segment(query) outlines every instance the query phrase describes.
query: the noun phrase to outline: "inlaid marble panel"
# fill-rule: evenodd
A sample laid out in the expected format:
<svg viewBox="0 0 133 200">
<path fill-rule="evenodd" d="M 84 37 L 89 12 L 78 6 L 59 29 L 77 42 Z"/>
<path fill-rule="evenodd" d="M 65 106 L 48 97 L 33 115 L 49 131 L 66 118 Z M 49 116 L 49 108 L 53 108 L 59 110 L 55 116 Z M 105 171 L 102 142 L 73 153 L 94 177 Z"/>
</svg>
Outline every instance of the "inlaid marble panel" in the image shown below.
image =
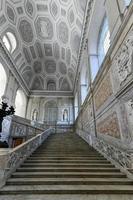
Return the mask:
<svg viewBox="0 0 133 200">
<path fill-rule="evenodd" d="M 97 123 L 97 132 L 103 134 L 118 138 L 120 138 L 120 129 L 118 121 L 117 113 L 115 112 L 112 113 L 112 114 L 107 117 L 103 120 Z"/>
<path fill-rule="evenodd" d="M 112 94 L 113 93 L 112 88 L 112 86 L 110 78 L 110 74 L 107 74 L 103 80 L 101 82 L 94 96 L 95 102 L 95 107 L 97 111 L 107 100 Z"/>
</svg>

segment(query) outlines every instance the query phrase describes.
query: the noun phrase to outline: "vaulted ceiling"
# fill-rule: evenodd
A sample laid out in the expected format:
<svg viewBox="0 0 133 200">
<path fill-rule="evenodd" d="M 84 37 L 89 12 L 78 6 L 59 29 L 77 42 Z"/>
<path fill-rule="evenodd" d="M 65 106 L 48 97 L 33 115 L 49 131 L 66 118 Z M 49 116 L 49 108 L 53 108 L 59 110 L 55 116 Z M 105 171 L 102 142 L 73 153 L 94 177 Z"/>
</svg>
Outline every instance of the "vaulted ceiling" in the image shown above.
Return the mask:
<svg viewBox="0 0 133 200">
<path fill-rule="evenodd" d="M 48 84 L 52 87 L 58 91 L 72 91 L 74 86 L 74 82 L 76 73 L 77 61 L 81 37 L 82 28 L 83 20 L 86 4 L 86 0 L 0 0 L 0 34 L 4 35 L 7 31 L 15 34 L 17 41 L 17 49 L 12 55 L 17 68 L 19 72 L 22 76 L 25 82 L 30 90 L 47 90 Z M 56 88 L 53 87 L 55 82 Z"/>
</svg>

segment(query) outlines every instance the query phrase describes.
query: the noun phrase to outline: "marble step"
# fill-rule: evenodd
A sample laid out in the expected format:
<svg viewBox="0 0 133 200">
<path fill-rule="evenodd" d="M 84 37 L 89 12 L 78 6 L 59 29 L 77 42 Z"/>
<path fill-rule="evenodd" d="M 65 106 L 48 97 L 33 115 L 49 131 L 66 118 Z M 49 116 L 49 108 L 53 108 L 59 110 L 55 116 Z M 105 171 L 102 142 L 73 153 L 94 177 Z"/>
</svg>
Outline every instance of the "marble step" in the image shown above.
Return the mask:
<svg viewBox="0 0 133 200">
<path fill-rule="evenodd" d="M 54 171 L 59 172 L 120 172 L 120 170 L 115 168 L 98 168 L 100 169 L 94 168 L 67 168 L 65 167 L 61 168 L 53 167 L 55 168 L 48 167 L 50 168 L 45 167 L 41 168 L 40 167 L 36 168 L 19 168 L 15 171 L 20 172 L 56 172 Z"/>
<path fill-rule="evenodd" d="M 37 178 L 12 178 L 7 181 L 7 185 L 133 185 L 133 181 L 129 180 L 125 178 L 126 179 L 108 178 L 109 179 L 101 178 L 100 179 L 94 178 L 80 178 L 76 179 L 72 178 L 48 178 L 50 179 L 42 178 L 43 179 Z"/>
<path fill-rule="evenodd" d="M 30 160 L 29 159 L 24 162 L 26 163 L 81 163 L 79 164 L 84 163 L 89 163 L 94 162 L 98 161 L 97 162 L 101 160 L 95 160 L 94 159 L 92 160 L 49 160 L 51 159 L 47 160 L 35 160 L 37 159 L 33 160 L 34 159 Z M 107 161 L 105 159 L 101 159 L 104 161 Z"/>
<path fill-rule="evenodd" d="M 133 187 L 128 185 L 99 185 L 97 188 L 97 185 L 58 185 L 24 185 L 22 186 L 18 185 L 10 186 L 11 185 L 4 187 L 0 192 L 1 195 L 11 195 L 16 194 L 14 195 L 21 194 L 23 195 L 28 194 L 133 194 Z"/>
<path fill-rule="evenodd" d="M 91 164 L 85 163 L 81 164 L 77 163 L 73 164 L 75 163 L 70 164 L 72 163 L 65 163 L 67 164 L 61 163 L 57 163 L 59 164 L 54 163 L 50 164 L 52 163 L 44 163 L 46 164 L 42 163 L 38 163 L 32 164 L 34 163 L 30 164 L 28 163 L 24 163 L 20 166 L 23 168 L 24 167 L 25 169 L 25 167 L 29 168 L 33 168 L 34 166 L 34 168 L 39 167 L 70 167 L 68 168 L 73 167 L 79 167 L 81 168 L 88 167 L 92 168 L 90 167 L 103 166 L 101 167 L 105 166 L 103 167 L 113 166 L 109 163 L 89 163 Z"/>
<path fill-rule="evenodd" d="M 23 168 L 30 168 L 28 169 L 32 168 L 41 167 L 41 168 L 46 167 L 60 167 L 64 168 L 64 167 L 68 168 L 72 167 L 70 168 L 74 167 L 72 168 L 76 167 L 81 168 L 79 167 L 84 168 L 84 167 L 91 168 L 98 168 L 98 169 L 102 167 L 106 168 L 110 168 L 115 167 L 113 165 L 109 163 L 105 164 L 101 163 L 103 164 L 95 163 L 97 164 L 86 164 L 80 165 L 82 164 L 78 165 L 80 164 L 69 164 L 71 163 L 67 164 L 60 163 L 56 164 L 57 163 L 53 164 L 50 163 L 48 166 L 48 164 L 40 165 L 35 165 L 37 166 L 31 165 L 29 166 L 28 164 L 28 166 L 23 164 L 23 165 L 20 166 Z"/>
<path fill-rule="evenodd" d="M 84 163 L 88 164 L 87 163 L 89 164 L 90 163 L 94 164 L 92 163 L 111 163 L 109 161 L 104 159 L 105 160 L 85 160 L 87 161 L 81 160 L 76 160 L 72 161 L 74 160 L 65 161 L 61 160 L 63 161 L 59 160 L 61 161 L 58 160 L 54 161 L 56 160 L 52 161 L 46 160 L 48 161 L 44 160 L 46 161 L 36 161 L 34 162 L 32 161 L 33 164 L 41 162 L 42 164 L 45 163 L 52 163 L 50 162 L 56 163 L 54 162 L 63 163 L 69 163 L 67 164 L 72 163 L 82 163 L 80 164 Z M 25 163 L 30 164 L 28 160 L 28 163 L 26 161 Z"/>
<path fill-rule="evenodd" d="M 42 178 L 64 178 L 62 177 L 71 178 L 126 178 L 126 175 L 120 172 L 37 172 L 33 171 L 35 172 L 16 172 L 12 174 L 12 177 L 15 178 L 37 178 L 35 177 Z"/>
<path fill-rule="evenodd" d="M 102 156 L 70 156 L 72 157 L 68 156 L 58 156 L 60 155 L 55 156 L 51 155 L 53 156 L 42 156 L 38 155 L 38 156 L 31 155 L 28 159 L 39 159 L 43 160 L 41 159 L 46 160 L 51 159 L 49 160 L 53 159 L 51 160 L 57 160 L 55 159 L 60 160 L 58 159 L 65 160 L 69 160 L 67 159 L 72 160 L 74 159 L 75 160 L 81 159 L 80 160 L 98 159 L 105 158 Z"/>
<path fill-rule="evenodd" d="M 87 157 L 61 157 L 57 156 L 59 157 L 41 157 L 40 161 L 41 160 L 43 159 L 44 160 L 65 160 L 63 161 L 68 160 L 95 160 L 106 159 L 104 157 L 100 156 L 95 156 L 91 157 L 93 156 Z M 31 156 L 26 160 L 35 160 L 33 159 L 38 160 L 39 160 L 40 156 Z"/>
</svg>

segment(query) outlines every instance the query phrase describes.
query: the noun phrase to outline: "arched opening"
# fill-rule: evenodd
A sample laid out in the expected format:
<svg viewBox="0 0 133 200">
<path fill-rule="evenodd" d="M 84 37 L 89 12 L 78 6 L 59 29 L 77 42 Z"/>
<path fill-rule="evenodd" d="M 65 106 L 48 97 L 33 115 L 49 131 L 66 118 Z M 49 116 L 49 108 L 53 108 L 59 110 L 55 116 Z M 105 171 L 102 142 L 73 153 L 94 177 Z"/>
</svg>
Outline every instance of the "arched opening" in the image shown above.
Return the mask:
<svg viewBox="0 0 133 200">
<path fill-rule="evenodd" d="M 2 64 L 0 62 L 0 99 L 4 94 L 5 90 L 7 81 L 7 77 L 6 73 Z"/>
<path fill-rule="evenodd" d="M 47 86 L 47 90 L 51 91 L 55 91 L 56 89 L 56 84 L 53 80 L 49 80 L 51 81 L 48 81 Z"/>
<path fill-rule="evenodd" d="M 15 114 L 21 117 L 25 118 L 26 109 L 26 105 L 27 101 L 26 100 L 26 96 L 22 90 L 20 89 L 18 89 L 16 94 L 15 105 L 16 109 L 15 110 Z"/>
<path fill-rule="evenodd" d="M 45 111 L 44 116 L 44 121 L 47 123 L 45 124 L 55 125 L 58 120 L 58 108 L 56 102 L 52 100 L 48 101 L 45 105 L 45 108 L 44 113 Z"/>
<path fill-rule="evenodd" d="M 14 34 L 10 32 L 6 32 L 3 37 L 3 42 L 7 49 L 11 54 L 15 51 L 17 46 L 17 42 L 16 38 Z"/>
<path fill-rule="evenodd" d="M 108 18 L 106 14 L 105 2 L 106 1 L 102 0 L 100 1 L 100 5 L 98 1 L 95 1 L 94 7 L 94 11 L 92 15 L 92 18 L 89 26 L 88 35 L 88 54 L 90 67 L 91 73 L 91 79 L 93 82 L 95 78 L 104 59 L 108 49 L 109 43 L 110 45 L 109 39 L 109 35 L 110 35 L 108 31 L 109 31 Z M 97 18 L 97 13 L 99 13 L 98 17 Z M 95 23 L 95 27 L 94 25 Z"/>
</svg>

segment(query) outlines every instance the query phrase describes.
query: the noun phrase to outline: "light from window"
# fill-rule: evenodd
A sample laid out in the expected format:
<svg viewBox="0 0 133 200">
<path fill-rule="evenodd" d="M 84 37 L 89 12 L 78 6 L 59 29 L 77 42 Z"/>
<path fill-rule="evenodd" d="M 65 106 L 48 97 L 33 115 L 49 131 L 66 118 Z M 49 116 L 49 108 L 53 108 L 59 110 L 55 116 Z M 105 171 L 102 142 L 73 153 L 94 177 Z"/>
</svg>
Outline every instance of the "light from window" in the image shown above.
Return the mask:
<svg viewBox="0 0 133 200">
<path fill-rule="evenodd" d="M 11 46 L 9 41 L 7 37 L 4 35 L 3 40 L 3 42 L 9 52 L 11 51 L 10 48 L 11 50 Z"/>
<path fill-rule="evenodd" d="M 4 95 L 5 87 L 6 87 L 7 79 L 6 73 L 4 69 L 4 68 L 0 62 L 0 98 Z"/>
<path fill-rule="evenodd" d="M 9 52 L 12 53 L 14 52 L 17 46 L 17 42 L 15 37 L 13 33 L 9 32 L 7 32 L 3 37 L 3 42 Z"/>
<path fill-rule="evenodd" d="M 104 54 L 106 55 L 107 52 L 110 46 L 110 32 L 108 31 L 105 37 L 103 46 L 104 48 Z"/>
<path fill-rule="evenodd" d="M 108 23 L 107 17 L 104 17 L 101 27 L 99 35 L 98 48 L 98 56 L 99 66 L 101 65 L 108 50 L 110 46 L 110 35 Z"/>
<path fill-rule="evenodd" d="M 22 90 L 18 89 L 16 94 L 15 105 L 16 109 L 15 110 L 15 114 L 21 117 L 25 117 L 26 107 L 26 97 Z"/>
</svg>

